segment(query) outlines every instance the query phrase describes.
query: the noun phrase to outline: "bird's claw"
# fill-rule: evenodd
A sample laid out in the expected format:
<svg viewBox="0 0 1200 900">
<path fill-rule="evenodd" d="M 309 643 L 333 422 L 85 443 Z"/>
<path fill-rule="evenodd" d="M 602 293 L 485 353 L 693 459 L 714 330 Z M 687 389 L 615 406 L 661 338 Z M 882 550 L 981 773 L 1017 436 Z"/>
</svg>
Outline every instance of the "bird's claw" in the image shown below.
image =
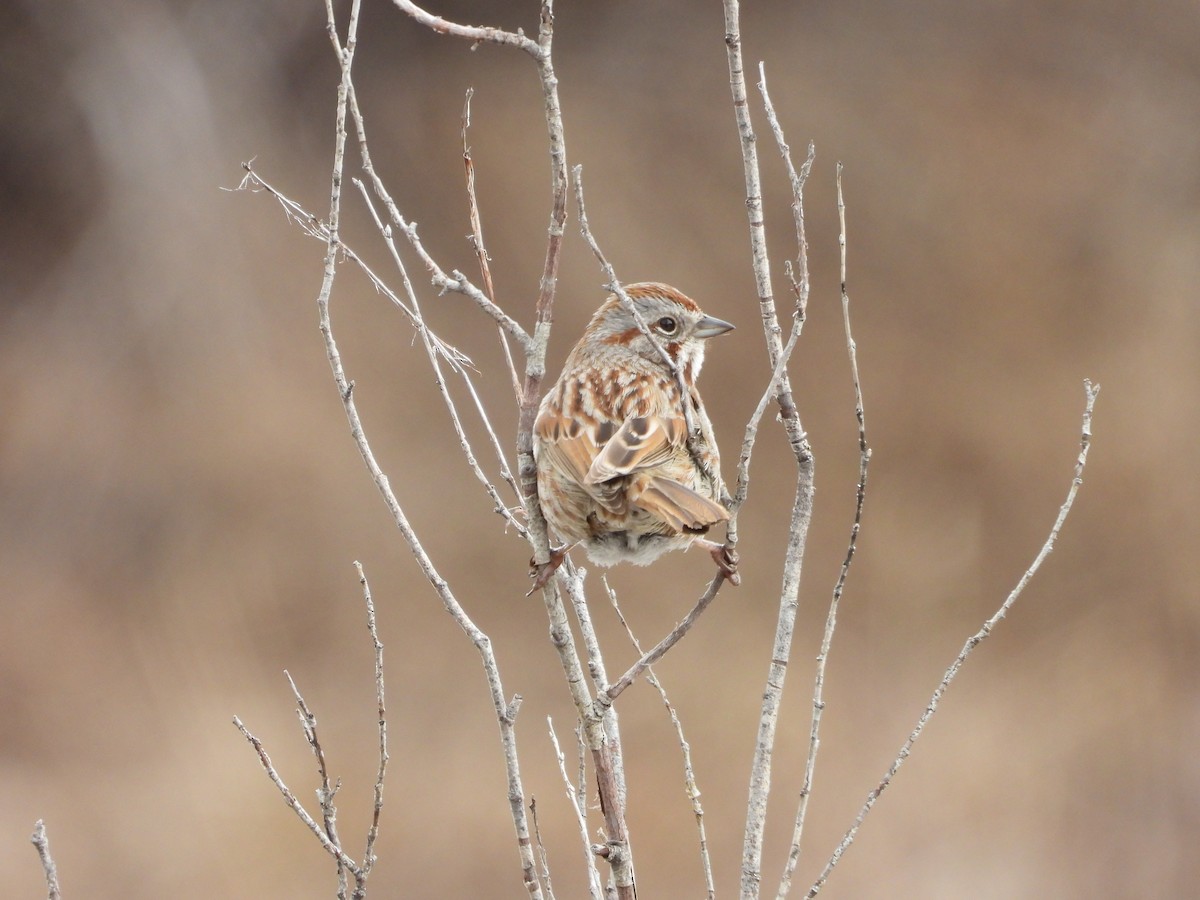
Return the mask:
<svg viewBox="0 0 1200 900">
<path fill-rule="evenodd" d="M 526 596 L 530 596 L 536 591 L 544 587 L 550 580 L 566 558 L 571 545 L 564 544 L 556 548 L 550 548 L 548 561 L 544 564 L 538 564 L 535 558 L 531 556 L 529 577 L 533 580 L 533 585 Z"/>
<path fill-rule="evenodd" d="M 701 544 L 706 548 L 724 577 L 728 580 L 731 585 L 737 587 L 741 582 L 741 577 L 738 571 L 738 566 L 740 558 L 736 550 L 723 544 L 711 541 L 702 541 Z"/>
</svg>

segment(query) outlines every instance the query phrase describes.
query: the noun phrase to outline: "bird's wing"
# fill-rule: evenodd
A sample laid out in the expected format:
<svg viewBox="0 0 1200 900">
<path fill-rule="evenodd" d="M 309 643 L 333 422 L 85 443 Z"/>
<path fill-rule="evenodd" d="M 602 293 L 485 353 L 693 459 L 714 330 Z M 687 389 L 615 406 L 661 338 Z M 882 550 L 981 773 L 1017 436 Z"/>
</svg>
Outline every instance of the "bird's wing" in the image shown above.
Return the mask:
<svg viewBox="0 0 1200 900">
<path fill-rule="evenodd" d="M 600 451 L 592 463 L 584 482 L 601 490 L 612 478 L 631 476 L 627 495 L 630 502 L 664 521 L 675 532 L 703 532 L 711 525 L 728 520 L 729 514 L 724 507 L 680 482 L 652 471 L 683 451 L 687 424 L 682 416 L 666 416 L 630 417 Z"/>
<path fill-rule="evenodd" d="M 585 479 L 587 484 L 596 485 L 617 477 L 630 475 L 639 470 L 648 469 L 667 461 L 685 442 L 686 427 L 683 416 L 631 416 L 624 422 L 591 463 Z"/>
<path fill-rule="evenodd" d="M 534 430 L 540 441 L 540 452 L 550 454 L 558 468 L 570 476 L 573 480 L 582 485 L 599 451 L 596 436 L 579 422 L 562 414 L 559 410 L 549 406 L 542 409 L 535 423 Z"/>
<path fill-rule="evenodd" d="M 666 522 L 674 531 L 682 533 L 704 533 L 711 525 L 729 520 L 730 514 L 724 507 L 679 482 L 660 476 L 650 476 L 643 479 L 636 478 L 631 493 L 631 502 Z"/>
</svg>

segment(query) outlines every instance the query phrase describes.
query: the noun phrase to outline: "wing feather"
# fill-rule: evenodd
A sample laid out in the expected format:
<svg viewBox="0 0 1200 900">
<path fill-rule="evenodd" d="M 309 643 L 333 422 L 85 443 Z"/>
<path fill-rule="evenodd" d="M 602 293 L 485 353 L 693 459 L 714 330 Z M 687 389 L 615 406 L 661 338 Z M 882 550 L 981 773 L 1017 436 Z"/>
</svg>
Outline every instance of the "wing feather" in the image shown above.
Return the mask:
<svg viewBox="0 0 1200 900">
<path fill-rule="evenodd" d="M 651 476 L 644 479 L 637 479 L 631 500 L 637 506 L 664 520 L 674 531 L 682 533 L 701 533 L 707 531 L 710 526 L 730 519 L 729 512 L 722 506 L 680 483 L 660 476 Z"/>
<path fill-rule="evenodd" d="M 591 465 L 586 477 L 586 484 L 598 484 L 661 464 L 670 458 L 683 443 L 686 429 L 682 416 L 630 416 L 599 452 Z"/>
</svg>

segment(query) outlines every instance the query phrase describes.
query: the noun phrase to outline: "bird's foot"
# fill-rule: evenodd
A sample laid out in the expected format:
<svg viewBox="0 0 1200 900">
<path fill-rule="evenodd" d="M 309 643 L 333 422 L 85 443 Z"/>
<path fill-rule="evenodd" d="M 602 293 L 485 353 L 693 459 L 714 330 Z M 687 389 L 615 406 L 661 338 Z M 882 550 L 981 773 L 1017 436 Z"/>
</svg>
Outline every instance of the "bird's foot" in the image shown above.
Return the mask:
<svg viewBox="0 0 1200 900">
<path fill-rule="evenodd" d="M 533 585 L 526 596 L 530 596 L 536 591 L 544 587 L 550 580 L 566 558 L 569 551 L 574 545 L 564 544 L 556 548 L 550 548 L 548 563 L 539 565 L 531 556 L 529 577 L 533 580 Z"/>
<path fill-rule="evenodd" d="M 735 550 L 715 541 L 697 540 L 696 543 L 702 546 L 709 552 L 718 568 L 731 585 L 737 587 L 741 582 L 741 577 L 738 571 L 739 556 Z"/>
</svg>

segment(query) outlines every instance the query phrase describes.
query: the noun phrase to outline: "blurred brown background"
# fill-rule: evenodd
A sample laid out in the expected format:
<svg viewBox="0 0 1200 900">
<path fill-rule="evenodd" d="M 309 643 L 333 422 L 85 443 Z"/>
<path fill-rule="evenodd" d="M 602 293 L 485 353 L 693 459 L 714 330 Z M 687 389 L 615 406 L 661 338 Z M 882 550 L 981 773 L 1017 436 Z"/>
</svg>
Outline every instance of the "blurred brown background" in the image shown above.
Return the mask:
<svg viewBox="0 0 1200 900">
<path fill-rule="evenodd" d="M 794 148 L 814 139 L 819 155 L 807 195 L 814 289 L 793 378 L 817 457 L 817 503 L 779 742 L 764 883 L 773 885 L 782 864 L 807 743 L 813 659 L 852 513 L 858 454 L 837 294 L 836 160 L 846 165 L 851 290 L 873 461 L 863 534 L 828 672 L 825 728 L 800 878 L 806 887 L 913 725 L 945 667 L 1029 565 L 1064 498 L 1077 448 L 1085 375 L 1101 382 L 1093 454 L 1078 504 L 1044 570 L 969 665 L 825 891 L 830 898 L 1184 897 L 1195 889 L 1200 815 L 1196 482 L 1200 250 L 1200 13 L 1193 2 L 751 3 L 743 20 L 747 62 L 766 61 L 772 93 Z M 243 159 L 314 212 L 325 213 L 337 72 L 318 3 L 118 1 L 87 5 L 20 0 L 2 7 L 4 261 L 0 302 L 0 784 L 0 881 L 12 897 L 44 891 L 29 832 L 44 816 L 68 897 L 330 897 L 333 867 L 284 805 L 229 720 L 236 713 L 263 738 L 289 784 L 308 801 L 316 781 L 281 670 L 289 668 L 317 712 L 341 791 L 341 831 L 356 856 L 367 824 L 375 751 L 370 650 L 352 560 L 367 566 L 387 648 L 393 761 L 374 889 L 380 897 L 522 897 L 497 737 L 477 656 L 418 575 L 350 443 L 315 323 L 323 246 L 300 235 L 267 196 L 233 193 Z M 739 150 L 729 99 L 720 5 L 676 2 L 560 3 L 555 44 L 570 163 L 584 164 L 591 223 L 622 278 L 670 281 L 741 328 L 712 346 L 702 383 L 728 462 L 767 377 L 749 263 Z M 539 602 L 524 599 L 527 548 L 506 534 L 458 454 L 412 328 L 348 266 L 336 284 L 334 320 L 373 446 L 434 559 L 497 648 L 507 691 L 526 697 L 518 727 L 526 792 L 537 799 L 559 898 L 582 896 L 578 845 L 546 735 L 546 715 L 569 742 L 572 714 Z M 473 148 L 485 227 L 502 302 L 528 323 L 544 250 L 548 169 L 534 68 L 518 53 L 437 38 L 374 1 L 363 12 L 357 79 L 379 169 L 442 263 L 471 273 L 458 127 L 464 90 L 475 85 Z M 744 586 L 728 591 L 659 669 L 692 743 L 721 896 L 735 891 L 753 730 L 770 649 L 793 468 L 777 425 L 760 442 L 743 532 Z M 620 701 L 642 893 L 647 897 L 698 897 L 703 891 L 676 741 L 655 694 L 640 684 Z M 708 558 L 692 553 L 611 576 L 635 629 L 651 643 L 684 612 L 709 578 Z M 461 299 L 424 296 L 432 324 L 475 358 L 507 447 L 516 423 L 491 326 Z M 551 356 L 554 371 L 603 294 L 571 215 Z M 793 247 L 786 181 L 756 105 L 777 287 Z M 449 18 L 536 31 L 536 3 L 436 3 Z M 613 671 L 635 658 L 593 582 L 594 607 Z M 391 279 L 384 252 L 352 195 L 346 234 Z"/>
</svg>

